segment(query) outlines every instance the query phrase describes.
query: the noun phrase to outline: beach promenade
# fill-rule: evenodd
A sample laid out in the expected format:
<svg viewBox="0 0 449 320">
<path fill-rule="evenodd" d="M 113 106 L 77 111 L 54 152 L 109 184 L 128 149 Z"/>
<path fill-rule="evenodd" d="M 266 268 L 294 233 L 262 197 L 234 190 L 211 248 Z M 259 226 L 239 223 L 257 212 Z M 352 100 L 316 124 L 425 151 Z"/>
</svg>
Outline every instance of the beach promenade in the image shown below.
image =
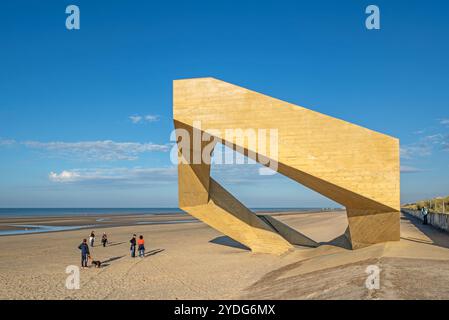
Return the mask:
<svg viewBox="0 0 449 320">
<path fill-rule="evenodd" d="M 334 212 L 281 215 L 277 218 L 322 244 L 317 248 L 296 248 L 293 252 L 280 256 L 265 254 L 255 254 L 201 222 L 191 222 L 176 224 L 149 224 L 117 226 L 96 229 L 97 243 L 91 252 L 94 259 L 103 261 L 103 268 L 81 270 L 80 290 L 68 290 L 65 286 L 67 265 L 80 265 L 79 243 L 90 234 L 90 229 L 0 237 L 0 299 L 232 299 L 236 298 L 253 299 L 449 299 L 449 235 L 429 226 L 423 226 L 419 220 L 410 216 L 401 216 L 401 241 L 375 245 L 357 250 L 349 250 L 339 246 L 339 242 L 328 243 L 343 233 L 347 225 L 346 213 Z M 133 233 L 144 235 L 146 242 L 146 258 L 129 258 L 129 240 Z M 364 286 L 368 275 L 365 271 L 370 264 L 380 267 L 380 290 L 369 290 Z M 104 249 L 99 242 L 102 231 L 107 233 L 112 244 Z"/>
</svg>

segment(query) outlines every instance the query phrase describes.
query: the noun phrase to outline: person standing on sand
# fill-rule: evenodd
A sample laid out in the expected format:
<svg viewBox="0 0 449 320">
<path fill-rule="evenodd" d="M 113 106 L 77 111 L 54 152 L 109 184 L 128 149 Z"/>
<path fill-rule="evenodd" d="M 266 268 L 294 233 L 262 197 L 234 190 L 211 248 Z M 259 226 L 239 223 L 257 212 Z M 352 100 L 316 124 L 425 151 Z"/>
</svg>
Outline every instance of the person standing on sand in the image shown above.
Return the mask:
<svg viewBox="0 0 449 320">
<path fill-rule="evenodd" d="M 421 210 L 421 211 L 423 215 L 423 224 L 426 225 L 428 224 L 428 211 L 426 207 L 423 207 Z"/>
<path fill-rule="evenodd" d="M 94 245 L 95 236 L 94 231 L 92 231 L 89 238 L 89 242 L 91 247 L 95 246 Z"/>
<path fill-rule="evenodd" d="M 134 259 L 136 252 L 136 235 L 135 233 L 130 241 L 131 245 L 130 247 L 131 257 L 133 257 Z"/>
<path fill-rule="evenodd" d="M 144 240 L 142 235 L 140 235 L 138 240 L 137 243 L 138 245 L 139 257 L 143 258 L 144 256 L 145 251 Z"/>
<path fill-rule="evenodd" d="M 108 241 L 106 233 L 103 233 L 102 237 L 102 241 L 101 239 L 103 246 L 104 247 L 105 247 Z"/>
<path fill-rule="evenodd" d="M 81 250 L 81 266 L 83 269 L 89 267 L 87 266 L 88 260 L 88 258 L 90 254 L 89 247 L 87 243 L 87 239 L 83 239 L 83 241 L 79 246 L 78 248 Z"/>
</svg>

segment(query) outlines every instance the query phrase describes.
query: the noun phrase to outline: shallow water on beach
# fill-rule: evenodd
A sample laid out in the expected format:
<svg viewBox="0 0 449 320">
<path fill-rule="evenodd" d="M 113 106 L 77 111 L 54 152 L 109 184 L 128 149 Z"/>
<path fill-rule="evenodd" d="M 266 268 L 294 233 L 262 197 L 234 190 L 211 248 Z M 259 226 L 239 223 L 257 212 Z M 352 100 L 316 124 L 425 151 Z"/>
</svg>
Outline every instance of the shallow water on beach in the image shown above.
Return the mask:
<svg viewBox="0 0 449 320">
<path fill-rule="evenodd" d="M 154 215 L 161 214 L 180 214 L 184 212 L 178 208 L 0 208 L 0 217 L 6 217 L 33 216 L 37 217 L 42 216 L 80 216 L 103 215 L 121 215 L 144 214 Z"/>
<path fill-rule="evenodd" d="M 0 230 L 0 236 L 13 235 L 18 235 L 38 233 L 42 233 L 62 231 L 66 231 L 82 229 L 99 227 L 99 225 L 88 225 L 66 226 L 57 226 L 41 225 L 19 224 L 11 224 L 7 227 L 12 227 L 15 229 L 4 230 Z M 134 224 L 138 225 L 158 225 L 171 224 L 194 223 L 200 221 L 196 219 L 186 219 L 184 220 L 170 220 L 148 221 L 139 221 Z M 100 220 L 108 220 L 106 219 L 97 219 Z"/>
<path fill-rule="evenodd" d="M 43 233 L 61 231 L 75 230 L 88 227 L 94 227 L 93 225 L 81 226 L 58 226 L 36 225 L 19 225 L 13 224 L 8 226 L 18 228 L 20 229 L 6 230 L 0 230 L 0 236 L 5 235 L 18 235 L 22 234 Z"/>
<path fill-rule="evenodd" d="M 135 223 L 140 225 L 145 224 L 173 224 L 186 223 L 199 222 L 199 220 L 195 219 L 187 219 L 183 220 L 176 220 L 158 221 L 142 221 Z"/>
<path fill-rule="evenodd" d="M 5 208 L 0 208 L 0 236 L 18 235 L 76 230 L 90 228 L 98 228 L 115 227 L 127 225 L 160 225 L 193 223 L 197 223 L 200 221 L 189 216 L 181 210 L 176 208 L 98 208 L 93 209 L 71 208 L 60 209 L 54 208 L 47 209 L 43 208 L 20 209 L 16 208 L 9 209 Z M 324 209 L 308 208 L 259 208 L 251 210 L 259 214 L 288 214 L 292 213 L 297 214 L 321 211 Z"/>
</svg>

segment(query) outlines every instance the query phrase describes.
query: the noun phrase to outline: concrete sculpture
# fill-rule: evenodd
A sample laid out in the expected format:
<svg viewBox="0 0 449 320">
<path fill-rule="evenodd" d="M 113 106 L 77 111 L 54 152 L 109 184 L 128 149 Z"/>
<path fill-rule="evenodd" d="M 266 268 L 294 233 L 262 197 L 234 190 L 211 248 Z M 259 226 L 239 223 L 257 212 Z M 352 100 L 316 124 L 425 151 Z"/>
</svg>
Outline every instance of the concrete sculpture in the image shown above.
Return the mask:
<svg viewBox="0 0 449 320">
<path fill-rule="evenodd" d="M 173 106 L 174 127 L 185 135 L 178 134 L 179 168 L 179 207 L 183 210 L 219 231 L 250 248 L 254 252 L 281 254 L 292 249 L 294 245 L 316 246 L 317 243 L 270 216 L 258 217 L 210 177 L 210 157 L 216 142 L 221 142 L 267 166 L 267 159 L 276 165 L 276 171 L 346 207 L 348 226 L 345 235 L 353 249 L 364 247 L 376 243 L 399 240 L 400 204 L 400 184 L 399 143 L 398 139 L 295 105 L 212 78 L 174 80 Z M 257 148 L 246 139 L 236 136 L 229 138 L 225 130 L 236 129 L 243 131 L 252 130 L 265 130 L 271 128 L 277 130 L 276 148 L 276 159 L 264 148 Z M 194 138 L 205 133 L 208 139 Z"/>
</svg>

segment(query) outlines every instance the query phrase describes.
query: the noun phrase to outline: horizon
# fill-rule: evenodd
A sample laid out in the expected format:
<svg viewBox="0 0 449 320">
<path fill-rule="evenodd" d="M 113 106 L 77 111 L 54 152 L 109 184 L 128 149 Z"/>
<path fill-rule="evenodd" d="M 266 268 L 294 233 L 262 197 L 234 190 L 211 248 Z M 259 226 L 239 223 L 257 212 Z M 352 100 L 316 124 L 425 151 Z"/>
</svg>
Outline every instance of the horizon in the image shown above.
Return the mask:
<svg viewBox="0 0 449 320">
<path fill-rule="evenodd" d="M 183 211 L 181 208 L 177 207 L 0 207 L 0 210 L 15 209 L 71 209 L 177 209 Z M 339 207 L 251 207 L 251 209 L 338 209 L 345 208 L 341 206 Z"/>
</svg>

